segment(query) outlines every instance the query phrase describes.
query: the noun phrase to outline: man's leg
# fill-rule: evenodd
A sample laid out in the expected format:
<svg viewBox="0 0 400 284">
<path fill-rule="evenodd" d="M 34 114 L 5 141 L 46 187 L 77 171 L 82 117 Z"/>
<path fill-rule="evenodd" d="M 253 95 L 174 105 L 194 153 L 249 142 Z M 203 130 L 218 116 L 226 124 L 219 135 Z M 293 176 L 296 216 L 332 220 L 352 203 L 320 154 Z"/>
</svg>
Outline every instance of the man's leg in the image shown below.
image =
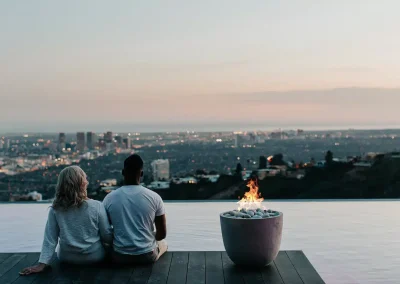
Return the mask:
<svg viewBox="0 0 400 284">
<path fill-rule="evenodd" d="M 159 258 L 168 250 L 168 246 L 166 241 L 164 240 L 160 241 L 157 241 L 158 248 L 159 252 L 157 256 L 156 260 L 157 262 Z"/>
</svg>

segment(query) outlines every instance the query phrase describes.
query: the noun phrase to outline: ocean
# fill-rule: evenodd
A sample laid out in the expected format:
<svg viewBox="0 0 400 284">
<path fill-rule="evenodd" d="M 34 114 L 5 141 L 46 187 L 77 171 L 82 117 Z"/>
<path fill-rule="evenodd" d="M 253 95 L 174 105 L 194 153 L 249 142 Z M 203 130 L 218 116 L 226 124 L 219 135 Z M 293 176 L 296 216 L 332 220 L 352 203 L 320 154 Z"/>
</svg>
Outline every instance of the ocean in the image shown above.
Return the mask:
<svg viewBox="0 0 400 284">
<path fill-rule="evenodd" d="M 368 200 L 353 201 L 264 201 L 265 207 L 284 212 L 284 229 L 281 250 L 303 250 L 316 269 L 327 283 L 374 283 L 400 283 L 400 223 L 397 216 L 400 206 L 400 201 L 394 200 Z M 235 202 L 166 202 L 168 229 L 167 241 L 171 251 L 209 251 L 224 250 L 219 221 L 219 213 L 237 208 Z M 49 203 L 27 204 L 12 204 L 2 203 L 0 207 L 0 252 L 40 252 Z M 242 242 L 251 241 L 250 237 Z"/>
</svg>

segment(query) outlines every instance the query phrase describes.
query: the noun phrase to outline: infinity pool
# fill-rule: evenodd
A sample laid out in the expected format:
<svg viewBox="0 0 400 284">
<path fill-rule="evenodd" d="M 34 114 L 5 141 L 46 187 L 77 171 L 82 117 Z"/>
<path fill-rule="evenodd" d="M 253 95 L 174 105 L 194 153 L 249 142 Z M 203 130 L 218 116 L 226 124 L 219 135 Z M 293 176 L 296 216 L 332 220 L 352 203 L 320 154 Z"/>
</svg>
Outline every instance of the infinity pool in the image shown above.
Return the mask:
<svg viewBox="0 0 400 284">
<path fill-rule="evenodd" d="M 400 210 L 400 201 L 292 201 L 276 202 L 263 202 L 266 207 L 284 212 L 284 229 L 281 250 L 303 250 L 314 266 L 327 283 L 400 283 L 400 225 L 397 214 Z M 182 202 L 172 203 L 166 202 L 168 229 L 168 241 L 170 250 L 178 251 L 187 250 L 207 250 L 212 251 L 224 249 L 219 224 L 219 213 L 235 208 L 236 204 L 232 202 Z M 40 251 L 49 204 L 0 204 L 0 252 L 29 252 Z M 250 236 L 242 242 L 251 241 Z"/>
</svg>

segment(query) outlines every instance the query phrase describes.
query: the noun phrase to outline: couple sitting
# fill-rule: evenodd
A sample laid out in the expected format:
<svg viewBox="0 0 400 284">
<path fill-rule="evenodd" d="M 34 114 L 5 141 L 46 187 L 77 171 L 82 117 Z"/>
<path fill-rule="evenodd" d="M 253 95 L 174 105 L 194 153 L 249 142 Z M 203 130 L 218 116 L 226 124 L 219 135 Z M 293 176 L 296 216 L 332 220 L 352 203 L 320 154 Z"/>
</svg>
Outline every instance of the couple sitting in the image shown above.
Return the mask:
<svg viewBox="0 0 400 284">
<path fill-rule="evenodd" d="M 58 244 L 57 255 L 60 261 L 76 264 L 90 264 L 103 261 L 110 250 L 112 262 L 123 264 L 139 264 L 152 263 L 158 260 L 161 255 L 167 251 L 167 245 L 163 240 L 166 236 L 166 222 L 164 206 L 161 197 L 154 192 L 140 185 L 140 180 L 143 173 L 143 161 L 139 155 L 132 155 L 125 160 L 123 172 L 125 185 L 107 195 L 103 202 L 88 199 L 86 190 L 88 183 L 85 172 L 79 166 L 71 166 L 62 170 L 58 178 L 55 200 L 50 208 L 46 226 L 41 254 L 37 265 L 23 269 L 20 274 L 25 275 L 41 272 L 49 265 Z M 154 233 L 154 223 L 156 231 Z"/>
</svg>

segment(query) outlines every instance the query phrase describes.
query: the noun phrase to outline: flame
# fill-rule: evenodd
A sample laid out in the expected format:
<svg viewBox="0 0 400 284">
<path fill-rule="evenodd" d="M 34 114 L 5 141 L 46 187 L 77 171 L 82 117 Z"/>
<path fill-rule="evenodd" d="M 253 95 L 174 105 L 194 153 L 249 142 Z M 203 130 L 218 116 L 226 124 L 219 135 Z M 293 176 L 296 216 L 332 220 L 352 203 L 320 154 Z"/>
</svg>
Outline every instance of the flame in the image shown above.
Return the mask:
<svg viewBox="0 0 400 284">
<path fill-rule="evenodd" d="M 243 198 L 238 202 L 239 206 L 238 210 L 245 209 L 255 209 L 260 208 L 262 207 L 261 203 L 265 199 L 261 197 L 261 193 L 258 192 L 258 186 L 256 181 L 251 179 L 248 183 L 247 186 L 249 189 L 249 191 L 245 193 Z"/>
</svg>

